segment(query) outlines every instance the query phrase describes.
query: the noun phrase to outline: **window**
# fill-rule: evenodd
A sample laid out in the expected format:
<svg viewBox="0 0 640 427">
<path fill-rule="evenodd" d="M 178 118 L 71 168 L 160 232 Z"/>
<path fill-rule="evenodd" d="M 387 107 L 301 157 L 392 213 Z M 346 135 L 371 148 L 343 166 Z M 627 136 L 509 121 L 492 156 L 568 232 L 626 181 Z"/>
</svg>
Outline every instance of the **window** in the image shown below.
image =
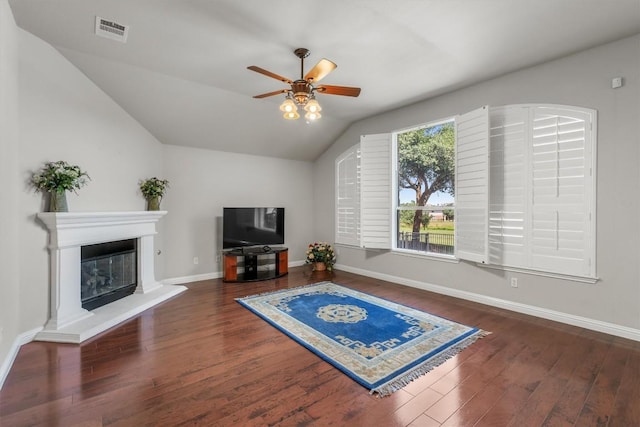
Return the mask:
<svg viewBox="0 0 640 427">
<path fill-rule="evenodd" d="M 513 105 L 497 108 L 484 107 L 456 117 L 455 121 L 446 121 L 396 133 L 362 136 L 359 144 L 351 148 L 336 160 L 336 243 L 351 244 L 367 248 L 390 248 L 427 253 L 455 254 L 457 258 L 495 265 L 575 276 L 595 278 L 595 135 L 596 111 L 583 108 L 549 105 Z M 433 230 L 435 225 L 444 224 L 453 217 L 455 224 L 448 233 Z M 453 237 L 440 238 L 436 235 L 452 233 Z"/>
<path fill-rule="evenodd" d="M 397 231 L 395 245 L 397 249 L 454 255 L 454 232 L 453 221 L 455 213 L 454 194 L 454 183 L 455 133 L 454 124 L 452 120 L 394 133 L 396 159 L 396 178 L 395 183 L 396 203 L 395 227 Z"/>
</svg>

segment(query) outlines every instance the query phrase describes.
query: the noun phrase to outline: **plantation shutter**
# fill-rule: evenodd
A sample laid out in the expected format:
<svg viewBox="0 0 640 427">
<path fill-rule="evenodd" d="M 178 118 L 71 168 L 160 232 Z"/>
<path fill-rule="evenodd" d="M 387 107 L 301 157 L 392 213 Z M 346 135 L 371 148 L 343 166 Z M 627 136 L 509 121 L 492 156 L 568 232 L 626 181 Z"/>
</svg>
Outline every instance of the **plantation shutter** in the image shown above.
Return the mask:
<svg viewBox="0 0 640 427">
<path fill-rule="evenodd" d="M 527 247 L 525 240 L 528 221 L 526 217 L 527 207 L 528 182 L 527 149 L 529 137 L 528 108 L 515 106 L 509 106 L 490 109 L 490 177 L 489 232 L 489 263 L 507 266 L 524 266 L 528 264 Z"/>
<path fill-rule="evenodd" d="M 561 273 L 595 276 L 595 264 L 592 260 L 594 238 L 594 213 L 592 209 L 594 196 L 592 138 L 596 111 L 552 106 L 538 106 L 531 109 L 532 135 L 531 151 L 532 185 L 531 204 L 531 267 L 538 269 Z"/>
<path fill-rule="evenodd" d="M 456 199 L 455 226 L 455 250 L 457 258 L 484 263 L 488 263 L 488 220 L 489 192 L 489 108 L 487 106 L 456 117 L 456 174 L 455 195 Z"/>
<path fill-rule="evenodd" d="M 335 242 L 350 245 L 360 246 L 360 145 L 356 144 L 336 159 L 335 165 L 336 175 L 336 221 Z"/>
<path fill-rule="evenodd" d="M 360 165 L 361 178 L 360 191 L 361 225 L 360 229 L 361 235 L 361 246 L 365 248 L 373 248 L 390 249 L 392 244 L 392 223 L 393 219 L 392 208 L 392 170 L 391 166 L 392 152 L 391 135 L 387 134 L 361 135 L 360 147 L 361 153 Z"/>
</svg>

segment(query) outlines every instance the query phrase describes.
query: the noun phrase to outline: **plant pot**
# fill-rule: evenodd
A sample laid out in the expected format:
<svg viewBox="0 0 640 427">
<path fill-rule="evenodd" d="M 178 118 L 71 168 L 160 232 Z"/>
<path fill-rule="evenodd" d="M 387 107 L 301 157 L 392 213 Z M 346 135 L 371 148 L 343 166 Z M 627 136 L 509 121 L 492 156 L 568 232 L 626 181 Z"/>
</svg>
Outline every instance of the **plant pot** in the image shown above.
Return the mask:
<svg viewBox="0 0 640 427">
<path fill-rule="evenodd" d="M 62 190 L 63 191 L 49 191 L 49 212 L 68 212 L 68 208 L 66 196 L 66 191 Z"/>
<path fill-rule="evenodd" d="M 150 211 L 156 211 L 160 210 L 160 204 L 161 198 L 159 197 L 151 197 L 147 199 L 147 210 Z"/>
<path fill-rule="evenodd" d="M 314 265 L 313 270 L 316 271 L 325 271 L 327 268 L 326 264 L 323 262 L 315 262 Z"/>
</svg>

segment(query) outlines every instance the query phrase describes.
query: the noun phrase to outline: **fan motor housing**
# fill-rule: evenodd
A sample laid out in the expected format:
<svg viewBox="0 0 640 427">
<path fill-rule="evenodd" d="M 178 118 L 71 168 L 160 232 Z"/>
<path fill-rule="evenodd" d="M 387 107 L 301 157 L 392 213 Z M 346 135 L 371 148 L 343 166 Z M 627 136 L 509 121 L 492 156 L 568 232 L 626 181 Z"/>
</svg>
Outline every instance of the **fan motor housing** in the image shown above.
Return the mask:
<svg viewBox="0 0 640 427">
<path fill-rule="evenodd" d="M 293 95 L 294 97 L 299 104 L 304 104 L 308 99 L 313 89 L 312 85 L 307 82 L 308 81 L 302 80 L 296 80 L 291 84 Z"/>
</svg>

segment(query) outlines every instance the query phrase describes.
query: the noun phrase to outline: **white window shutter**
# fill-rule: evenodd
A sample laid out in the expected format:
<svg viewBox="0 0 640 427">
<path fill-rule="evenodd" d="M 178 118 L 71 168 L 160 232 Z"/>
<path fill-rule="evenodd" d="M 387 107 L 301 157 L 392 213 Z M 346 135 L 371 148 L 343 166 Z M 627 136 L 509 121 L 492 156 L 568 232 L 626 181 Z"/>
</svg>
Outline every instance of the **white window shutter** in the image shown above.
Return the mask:
<svg viewBox="0 0 640 427">
<path fill-rule="evenodd" d="M 455 197 L 456 208 L 455 217 L 455 250 L 457 258 L 477 262 L 488 263 L 488 237 L 489 177 L 489 108 L 487 106 L 456 117 L 456 174 Z"/>
<path fill-rule="evenodd" d="M 526 241 L 526 232 L 528 228 L 527 204 L 528 186 L 528 172 L 527 149 L 529 138 L 529 109 L 521 106 L 508 106 L 490 109 L 490 171 L 489 240 L 489 263 L 499 265 L 521 267 L 528 264 L 528 253 Z"/>
<path fill-rule="evenodd" d="M 392 245 L 393 204 L 392 195 L 392 146 L 390 134 L 361 135 L 360 147 L 361 153 L 361 170 L 360 201 L 361 215 L 360 220 L 361 246 L 367 248 L 390 249 Z"/>
<path fill-rule="evenodd" d="M 548 106 L 531 108 L 532 135 L 531 154 L 531 202 L 532 206 L 531 211 L 531 266 L 536 269 L 561 273 L 595 276 L 595 266 L 592 262 L 593 252 L 593 190 L 594 186 L 592 162 L 592 128 L 594 121 L 595 111 Z"/>
<path fill-rule="evenodd" d="M 336 206 L 335 243 L 360 246 L 360 145 L 356 144 L 336 159 L 335 165 L 336 177 Z"/>
</svg>

